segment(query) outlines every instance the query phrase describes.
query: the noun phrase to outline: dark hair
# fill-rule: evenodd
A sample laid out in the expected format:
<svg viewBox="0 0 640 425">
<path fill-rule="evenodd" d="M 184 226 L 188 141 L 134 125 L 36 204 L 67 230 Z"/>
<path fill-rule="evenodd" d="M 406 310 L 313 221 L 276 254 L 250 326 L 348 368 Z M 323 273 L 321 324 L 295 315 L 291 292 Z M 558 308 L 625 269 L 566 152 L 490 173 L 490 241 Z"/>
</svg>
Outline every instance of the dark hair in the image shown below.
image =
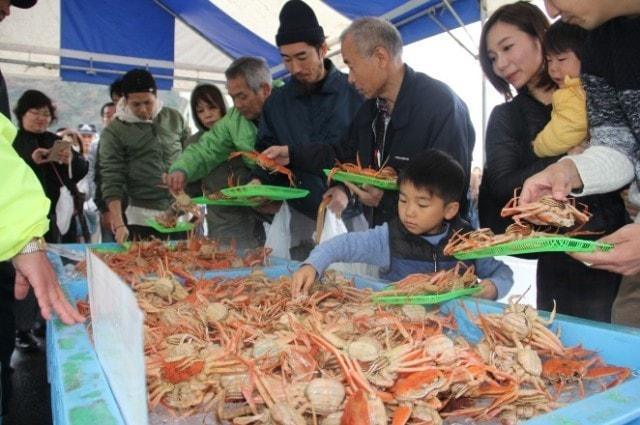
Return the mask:
<svg viewBox="0 0 640 425">
<path fill-rule="evenodd" d="M 19 99 L 14 110 L 14 113 L 18 119 L 19 125 L 22 129 L 22 120 L 27 111 L 31 109 L 39 109 L 44 107 L 48 108 L 51 115 L 51 124 L 57 120 L 56 109 L 51 99 L 45 94 L 37 90 L 26 90 Z"/>
<path fill-rule="evenodd" d="M 108 102 L 104 104 L 103 104 L 100 110 L 100 116 L 103 117 L 104 115 L 105 109 L 109 107 L 115 106 L 116 105 L 112 102 Z"/>
<path fill-rule="evenodd" d="M 524 1 L 519 1 L 515 3 L 505 5 L 499 8 L 491 15 L 482 28 L 479 50 L 479 58 L 482 69 L 485 75 L 497 91 L 504 95 L 507 99 L 511 99 L 513 96 L 508 82 L 495 74 L 492 63 L 488 56 L 487 49 L 487 35 L 494 25 L 500 22 L 506 23 L 514 26 L 523 32 L 538 40 L 542 46 L 544 35 L 549 27 L 549 23 L 547 18 L 541 10 L 536 6 Z M 539 88 L 549 89 L 557 87 L 547 72 L 547 66 L 545 54 L 542 55 L 543 66 L 538 75 L 538 81 L 536 85 Z"/>
<path fill-rule="evenodd" d="M 201 84 L 196 87 L 191 94 L 190 102 L 193 118 L 198 126 L 204 128 L 204 127 L 197 115 L 196 110 L 198 102 L 201 101 L 219 109 L 220 111 L 220 116 L 223 117 L 226 113 L 226 104 L 219 88 L 212 84 Z"/>
<path fill-rule="evenodd" d="M 122 97 L 124 96 L 124 92 L 122 86 L 122 77 L 120 77 L 113 81 L 109 87 L 109 90 L 110 98 L 113 99 L 115 93 L 118 97 Z"/>
<path fill-rule="evenodd" d="M 579 26 L 570 24 L 560 21 L 556 21 L 549 28 L 545 34 L 543 44 L 546 53 L 556 54 L 560 54 L 564 52 L 571 51 L 577 56 L 579 60 L 582 60 L 582 55 L 583 47 L 587 37 L 588 31 Z"/>
<path fill-rule="evenodd" d="M 128 71 L 122 78 L 122 91 L 125 97 L 132 93 L 151 93 L 155 95 L 157 91 L 157 88 L 155 80 L 151 73 L 145 69 L 137 68 Z"/>
<path fill-rule="evenodd" d="M 443 199 L 445 203 L 457 201 L 461 201 L 465 185 L 465 173 L 459 162 L 445 152 L 433 149 L 428 149 L 413 157 L 401 172 L 398 181 L 399 185 L 406 183 L 412 183 L 416 188 L 428 191 L 437 196 Z"/>
</svg>

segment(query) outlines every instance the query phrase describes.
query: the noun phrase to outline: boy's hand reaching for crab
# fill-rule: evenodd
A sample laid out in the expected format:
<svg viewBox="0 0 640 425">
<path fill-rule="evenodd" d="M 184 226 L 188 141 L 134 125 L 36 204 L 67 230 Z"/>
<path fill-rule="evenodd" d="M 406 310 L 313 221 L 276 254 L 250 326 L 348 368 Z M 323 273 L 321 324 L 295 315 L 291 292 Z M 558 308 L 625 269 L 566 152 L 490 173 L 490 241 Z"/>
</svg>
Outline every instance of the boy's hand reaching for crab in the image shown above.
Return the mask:
<svg viewBox="0 0 640 425">
<path fill-rule="evenodd" d="M 496 286 L 491 280 L 487 279 L 483 279 L 479 282 L 479 286 L 483 288 L 473 296 L 480 298 L 491 300 L 496 300 L 498 295 Z"/>
<path fill-rule="evenodd" d="M 291 288 L 292 298 L 295 299 L 301 296 L 307 296 L 311 286 L 314 282 L 317 276 L 317 272 L 314 267 L 308 264 L 303 264 L 297 271 L 293 273 L 292 278 L 292 286 Z"/>
</svg>

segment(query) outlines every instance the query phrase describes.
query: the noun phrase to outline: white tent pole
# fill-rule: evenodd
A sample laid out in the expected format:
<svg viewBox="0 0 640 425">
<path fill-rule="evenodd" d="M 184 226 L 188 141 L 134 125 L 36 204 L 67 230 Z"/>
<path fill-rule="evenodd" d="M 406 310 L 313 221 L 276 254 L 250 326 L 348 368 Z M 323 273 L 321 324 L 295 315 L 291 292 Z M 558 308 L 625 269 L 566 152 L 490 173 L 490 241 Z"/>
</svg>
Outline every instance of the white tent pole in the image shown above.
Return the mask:
<svg viewBox="0 0 640 425">
<path fill-rule="evenodd" d="M 450 0 L 442 0 L 443 4 L 444 4 L 463 30 L 467 35 L 473 46 L 477 43 L 476 42 L 473 37 L 468 30 L 466 26 L 462 20 L 459 15 L 451 5 L 449 1 Z"/>
<path fill-rule="evenodd" d="M 46 55 L 91 61 L 105 62 L 131 66 L 163 68 L 171 70 L 177 69 L 201 72 L 218 73 L 224 73 L 226 68 L 218 66 L 200 66 L 195 64 L 133 57 L 98 53 L 68 49 L 57 49 L 20 44 L 6 43 L 0 42 L 0 51 L 9 51 L 19 53 Z"/>
<path fill-rule="evenodd" d="M 482 133 L 481 137 L 483 158 L 482 162 L 483 166 L 486 158 L 485 151 L 485 143 L 487 120 L 487 88 L 486 79 L 483 74 L 481 77 L 481 86 L 482 94 L 481 92 L 482 105 L 481 109 L 482 121 Z M 487 19 L 487 0 L 480 0 L 480 13 L 481 31 Z"/>
<path fill-rule="evenodd" d="M 471 55 L 474 59 L 478 60 L 478 55 L 471 50 L 454 35 L 448 28 L 437 19 L 433 13 L 429 13 L 429 18 L 444 31 L 461 47 Z"/>
<path fill-rule="evenodd" d="M 123 71 L 110 69 L 81 66 L 66 65 L 62 64 L 46 62 L 26 61 L 24 60 L 0 58 L 0 63 L 6 63 L 31 67 L 40 67 L 51 70 L 55 69 L 77 71 L 81 71 L 87 73 L 88 75 L 105 74 L 124 75 L 127 71 Z M 213 79 L 190 77 L 184 76 L 168 75 L 152 74 L 155 79 L 161 79 L 177 81 L 186 81 L 200 83 L 207 82 L 225 85 L 226 81 Z"/>
</svg>

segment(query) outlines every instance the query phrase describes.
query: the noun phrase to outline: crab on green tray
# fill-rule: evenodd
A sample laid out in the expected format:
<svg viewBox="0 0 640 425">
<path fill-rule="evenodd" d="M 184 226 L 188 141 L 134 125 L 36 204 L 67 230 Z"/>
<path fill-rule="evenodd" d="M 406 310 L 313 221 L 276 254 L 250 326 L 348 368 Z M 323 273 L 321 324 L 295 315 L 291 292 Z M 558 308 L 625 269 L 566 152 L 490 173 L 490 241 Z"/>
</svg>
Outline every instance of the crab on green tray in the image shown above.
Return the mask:
<svg viewBox="0 0 640 425">
<path fill-rule="evenodd" d="M 581 252 L 608 251 L 612 249 L 614 245 L 593 241 L 561 236 L 538 236 L 504 243 L 500 244 L 452 254 L 456 259 L 465 260 L 508 255 L 513 255 L 529 253 L 552 252 Z"/>
<path fill-rule="evenodd" d="M 343 182 L 348 182 L 360 185 L 366 184 L 372 186 L 385 190 L 398 190 L 397 180 L 392 180 L 373 177 L 364 175 L 342 171 L 337 171 L 331 178 L 336 181 Z M 331 173 L 331 169 L 323 169 L 323 171 L 327 176 Z"/>
<path fill-rule="evenodd" d="M 391 295 L 385 296 L 383 292 L 378 295 L 373 295 L 371 300 L 375 303 L 386 304 L 437 304 L 454 299 L 474 294 L 481 290 L 481 286 L 472 286 L 470 287 L 438 294 L 427 294 L 405 295 Z"/>
</svg>

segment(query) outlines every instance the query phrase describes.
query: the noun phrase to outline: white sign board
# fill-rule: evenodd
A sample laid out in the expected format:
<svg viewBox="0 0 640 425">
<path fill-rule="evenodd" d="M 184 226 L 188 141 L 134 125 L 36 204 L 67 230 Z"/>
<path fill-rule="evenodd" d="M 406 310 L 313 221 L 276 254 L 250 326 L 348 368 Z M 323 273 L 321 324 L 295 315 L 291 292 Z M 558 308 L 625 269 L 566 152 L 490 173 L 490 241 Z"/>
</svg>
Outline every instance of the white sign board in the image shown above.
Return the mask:
<svg viewBox="0 0 640 425">
<path fill-rule="evenodd" d="M 87 267 L 93 336 L 97 356 L 104 371 L 122 415 L 126 423 L 132 425 L 148 424 L 147 396 L 143 347 L 143 313 L 139 308 L 133 291 L 100 259 L 87 249 Z"/>
</svg>

